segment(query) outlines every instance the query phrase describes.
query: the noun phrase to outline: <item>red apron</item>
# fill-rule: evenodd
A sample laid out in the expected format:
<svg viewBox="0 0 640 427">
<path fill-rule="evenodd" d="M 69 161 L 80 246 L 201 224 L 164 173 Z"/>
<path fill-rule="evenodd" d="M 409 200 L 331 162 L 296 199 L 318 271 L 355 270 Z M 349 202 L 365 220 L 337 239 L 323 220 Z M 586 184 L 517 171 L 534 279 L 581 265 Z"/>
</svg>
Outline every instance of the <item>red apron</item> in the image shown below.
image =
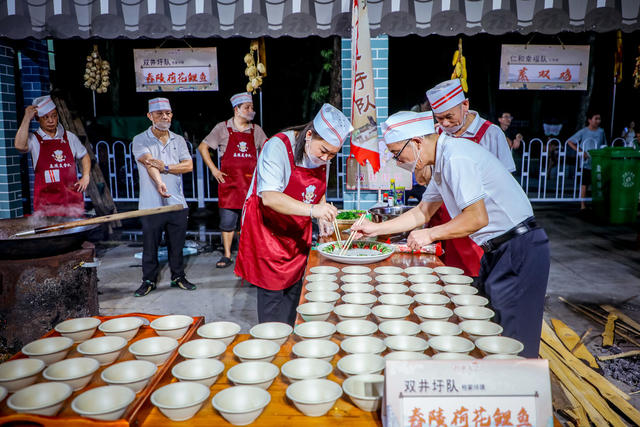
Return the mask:
<svg viewBox="0 0 640 427">
<path fill-rule="evenodd" d="M 263 205 L 262 200 L 257 194 L 257 186 L 254 178 L 253 192 L 246 201 L 243 209 L 241 234 L 235 270 L 235 274 L 255 285 L 268 290 L 280 290 L 288 288 L 302 278 L 311 246 L 312 234 L 311 218 L 307 216 L 297 216 L 281 214 Z M 325 194 L 326 186 L 326 166 L 311 169 L 295 166 L 291 142 L 284 133 L 275 135 L 285 143 L 292 171 L 289 181 L 283 193 L 296 200 L 311 204 L 317 204 Z"/>
<path fill-rule="evenodd" d="M 218 188 L 219 207 L 229 209 L 240 209 L 242 208 L 249 189 L 253 173 L 257 164 L 257 153 L 254 140 L 254 129 L 252 124 L 249 133 L 233 131 L 231 127 L 227 127 L 229 134 L 228 144 L 225 153 L 220 161 L 220 170 L 228 175 L 225 178 L 225 183 L 219 183 Z"/>
<path fill-rule="evenodd" d="M 452 239 L 441 242 L 445 251 L 443 261 L 446 265 L 460 268 L 464 270 L 467 276 L 478 277 L 480 268 L 480 259 L 485 252 L 468 237 Z M 444 204 L 443 204 L 430 219 L 429 226 L 432 227 L 449 222 L 451 218 Z M 461 137 L 470 140 L 478 144 L 492 123 L 486 120 L 473 137 Z"/>
<path fill-rule="evenodd" d="M 78 180 L 75 160 L 69 144 L 66 131 L 64 131 L 62 139 L 50 139 L 44 140 L 36 131 L 35 135 L 40 145 L 39 157 L 34 169 L 35 178 L 34 185 L 34 212 L 38 212 L 48 216 L 69 216 L 76 217 L 84 215 L 84 202 L 83 193 L 75 190 L 74 185 Z"/>
</svg>

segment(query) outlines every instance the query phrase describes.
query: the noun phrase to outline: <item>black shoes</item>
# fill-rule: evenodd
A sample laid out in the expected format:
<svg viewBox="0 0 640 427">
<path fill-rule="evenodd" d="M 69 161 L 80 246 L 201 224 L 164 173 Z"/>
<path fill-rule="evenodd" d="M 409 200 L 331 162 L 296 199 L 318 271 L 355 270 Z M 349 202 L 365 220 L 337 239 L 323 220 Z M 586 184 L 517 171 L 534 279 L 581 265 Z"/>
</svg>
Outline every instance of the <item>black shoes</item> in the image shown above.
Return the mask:
<svg viewBox="0 0 640 427">
<path fill-rule="evenodd" d="M 196 285 L 190 282 L 184 277 L 184 276 L 173 279 L 171 282 L 171 287 L 177 287 L 183 290 L 186 290 L 191 291 L 196 289 Z"/>
<path fill-rule="evenodd" d="M 136 297 L 140 297 L 145 296 L 151 292 L 152 291 L 156 289 L 156 285 L 155 283 L 148 280 L 145 280 L 137 290 L 135 291 L 134 296 Z"/>
</svg>

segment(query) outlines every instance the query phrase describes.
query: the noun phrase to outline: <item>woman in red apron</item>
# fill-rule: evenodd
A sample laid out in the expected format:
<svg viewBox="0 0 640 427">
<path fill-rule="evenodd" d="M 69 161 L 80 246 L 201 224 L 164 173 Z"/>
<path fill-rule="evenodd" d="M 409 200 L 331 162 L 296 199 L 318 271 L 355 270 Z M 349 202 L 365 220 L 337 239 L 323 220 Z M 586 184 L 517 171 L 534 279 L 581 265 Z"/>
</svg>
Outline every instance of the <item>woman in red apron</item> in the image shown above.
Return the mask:
<svg viewBox="0 0 640 427">
<path fill-rule="evenodd" d="M 294 325 L 302 280 L 311 246 L 312 218 L 316 218 L 320 221 L 332 222 L 337 214 L 336 208 L 325 203 L 326 177 L 327 162 L 337 154 L 352 128 L 348 120 L 341 112 L 330 105 L 325 103 L 312 123 L 276 135 L 265 143 L 253 180 L 252 189 L 244 205 L 239 250 L 234 273 L 258 287 L 258 322 L 278 321 Z M 277 187 L 282 191 L 271 191 Z"/>
</svg>

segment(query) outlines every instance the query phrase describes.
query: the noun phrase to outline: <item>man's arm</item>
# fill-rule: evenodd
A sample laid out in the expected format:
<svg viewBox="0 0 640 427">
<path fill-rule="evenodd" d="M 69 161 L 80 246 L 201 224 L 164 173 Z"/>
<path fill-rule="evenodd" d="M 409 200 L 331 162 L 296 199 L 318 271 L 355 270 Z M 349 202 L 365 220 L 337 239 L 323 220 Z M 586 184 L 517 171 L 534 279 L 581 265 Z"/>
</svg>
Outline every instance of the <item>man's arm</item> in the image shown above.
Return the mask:
<svg viewBox="0 0 640 427">
<path fill-rule="evenodd" d="M 353 225 L 351 229 L 360 232 L 354 237 L 358 238 L 362 236 L 370 237 L 380 235 L 392 235 L 412 230 L 428 222 L 429 220 L 441 205 L 442 201 L 432 202 L 421 201 L 417 206 L 401 215 L 391 220 L 385 221 L 381 223 L 376 223 L 366 220 L 359 225 Z"/>
<path fill-rule="evenodd" d="M 324 203 L 324 199 L 318 204 L 309 204 L 296 200 L 289 196 L 281 192 L 275 191 L 262 191 L 261 196 L 263 204 L 281 214 L 300 216 L 309 216 L 331 222 L 334 220 L 337 214 L 337 210 L 334 206 Z"/>
<path fill-rule="evenodd" d="M 25 113 L 23 119 L 15 136 L 14 145 L 17 150 L 21 152 L 28 152 L 28 148 L 29 126 L 31 121 L 34 117 L 37 112 L 37 108 L 34 106 L 29 106 L 25 108 Z"/>
<path fill-rule="evenodd" d="M 198 147 L 198 149 L 205 164 L 209 169 L 216 180 L 220 183 L 225 183 L 224 177 L 228 175 L 222 172 L 221 170 L 217 168 L 209 152 L 209 147 L 206 142 L 202 141 Z"/>
<path fill-rule="evenodd" d="M 152 180 L 156 185 L 157 190 L 161 196 L 167 198 L 172 196 L 169 194 L 166 186 L 162 180 L 160 170 L 150 164 L 149 161 L 152 157 L 150 153 L 146 153 L 141 155 L 137 160 L 141 165 L 145 167 L 149 175 Z"/>
<path fill-rule="evenodd" d="M 192 172 L 193 168 L 193 163 L 191 158 L 185 159 L 176 164 L 167 165 L 169 170 L 168 173 L 178 175 Z M 146 155 L 142 156 L 139 160 L 145 157 L 145 166 L 150 166 L 160 171 L 164 172 L 165 168 L 165 163 L 161 160 L 153 158 L 149 154 L 147 158 Z"/>
<path fill-rule="evenodd" d="M 81 192 L 85 191 L 90 181 L 90 177 L 91 161 L 89 154 L 86 154 L 81 158 L 82 176 L 74 185 L 76 187 L 76 191 Z"/>
</svg>

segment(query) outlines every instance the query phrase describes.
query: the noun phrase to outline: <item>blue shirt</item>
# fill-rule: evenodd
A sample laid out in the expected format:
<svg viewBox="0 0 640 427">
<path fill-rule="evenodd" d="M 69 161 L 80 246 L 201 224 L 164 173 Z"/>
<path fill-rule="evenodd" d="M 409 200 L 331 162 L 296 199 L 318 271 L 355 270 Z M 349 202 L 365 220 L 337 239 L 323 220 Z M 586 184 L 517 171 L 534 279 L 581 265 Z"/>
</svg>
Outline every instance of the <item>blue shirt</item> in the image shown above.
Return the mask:
<svg viewBox="0 0 640 427">
<path fill-rule="evenodd" d="M 589 150 L 598 149 L 602 146 L 607 144 L 604 131 L 601 127 L 595 130 L 590 129 L 585 126 L 568 139 L 578 145 L 578 152 L 584 151 L 588 153 Z M 583 168 L 587 169 L 591 169 L 591 158 L 587 157 L 584 161 Z"/>
</svg>

